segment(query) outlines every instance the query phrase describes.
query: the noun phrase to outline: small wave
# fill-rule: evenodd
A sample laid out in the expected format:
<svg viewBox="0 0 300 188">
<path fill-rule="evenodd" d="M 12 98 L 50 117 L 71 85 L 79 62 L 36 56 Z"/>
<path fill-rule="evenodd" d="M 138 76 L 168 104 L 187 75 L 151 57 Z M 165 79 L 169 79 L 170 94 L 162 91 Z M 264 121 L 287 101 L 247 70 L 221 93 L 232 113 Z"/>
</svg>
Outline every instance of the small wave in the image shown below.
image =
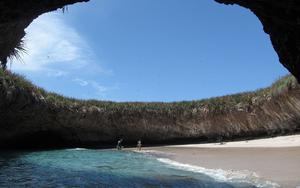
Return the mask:
<svg viewBox="0 0 300 188">
<path fill-rule="evenodd" d="M 71 148 L 73 149 L 68 149 L 66 150 L 74 151 L 87 150 L 89 149 L 83 148 Z"/>
<path fill-rule="evenodd" d="M 133 150 L 133 152 L 139 153 L 143 153 L 141 154 L 152 156 L 156 158 L 168 158 L 172 156 L 172 154 L 159 151 L 153 150 L 143 150 L 137 151 L 139 150 Z"/>
<path fill-rule="evenodd" d="M 262 188 L 275 188 L 280 187 L 279 185 L 273 182 L 264 180 L 259 177 L 256 173 L 248 171 L 233 171 L 231 170 L 227 171 L 220 169 L 209 169 L 198 166 L 191 165 L 177 162 L 166 158 L 157 158 L 157 160 L 161 162 L 169 165 L 178 169 L 188 171 L 205 174 L 213 178 L 218 181 L 224 182 L 241 183 L 249 183 Z"/>
</svg>

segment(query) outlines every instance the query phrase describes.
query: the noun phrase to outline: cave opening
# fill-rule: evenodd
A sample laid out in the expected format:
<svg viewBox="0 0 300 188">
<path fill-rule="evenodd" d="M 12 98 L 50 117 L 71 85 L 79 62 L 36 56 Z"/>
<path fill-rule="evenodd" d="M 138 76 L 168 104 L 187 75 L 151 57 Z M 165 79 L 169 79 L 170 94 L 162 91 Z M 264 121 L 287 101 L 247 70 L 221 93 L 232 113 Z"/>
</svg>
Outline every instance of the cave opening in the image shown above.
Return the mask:
<svg viewBox="0 0 300 188">
<path fill-rule="evenodd" d="M 141 2 L 135 1 L 128 3 L 121 2 L 117 5 L 106 2 L 91 1 L 88 3 L 71 6 L 66 14 L 55 13 L 42 16 L 33 22 L 26 31 L 28 34 L 27 38 L 28 56 L 23 57 L 25 64 L 14 63 L 12 70 L 24 74 L 36 84 L 48 90 L 79 99 L 96 99 L 123 102 L 124 101 L 139 101 L 143 102 L 160 101 L 165 102 L 195 100 L 254 90 L 268 86 L 287 72 L 280 64 L 268 36 L 263 31 L 261 23 L 250 11 L 238 6 L 230 7 L 223 6 L 212 1 L 202 2 L 193 1 L 182 6 L 179 1 L 173 2 L 169 1 L 162 3 Z M 133 9 L 131 5 L 136 5 Z M 168 14 L 164 13 L 168 10 Z M 87 12 L 91 14 L 83 14 Z"/>
<path fill-rule="evenodd" d="M 277 98 L 263 94 L 257 97 L 242 95 L 233 95 L 205 100 L 200 99 L 252 90 L 270 85 L 276 78 L 288 72 L 280 66 L 274 50 L 258 19 L 248 10 L 235 6 L 230 8 L 213 3 L 208 6 L 200 6 L 196 3 L 208 2 L 194 0 L 181 5 L 179 1 L 168 0 L 158 4 L 148 1 L 141 2 L 136 0 L 130 3 L 110 4 L 106 1 L 92 1 L 84 6 L 80 4 L 69 8 L 69 13 L 61 14 L 57 12 L 44 15 L 35 20 L 27 29 L 26 43 L 28 48 L 28 56 L 23 57 L 25 64 L 13 63 L 12 70 L 24 75 L 38 85 L 43 87 L 47 90 L 80 99 L 97 99 L 102 101 L 83 101 L 66 98 L 43 90 L 36 93 L 44 96 L 32 94 L 31 89 L 22 99 L 22 93 L 12 86 L 4 97 L 19 97 L 20 101 L 10 100 L 15 103 L 27 104 L 17 113 L 23 113 L 27 110 L 44 109 L 58 126 L 74 127 L 69 124 L 87 129 L 87 132 L 94 130 L 94 126 L 110 125 L 118 128 L 132 125 L 136 116 L 138 125 L 159 125 L 157 119 L 160 112 L 163 120 L 168 118 L 170 125 L 176 124 L 182 128 L 181 117 L 194 121 L 192 117 L 211 115 L 223 115 L 227 112 L 239 115 L 244 114 L 244 119 L 252 122 L 265 120 L 262 115 L 267 114 L 260 110 L 260 102 L 269 107 L 272 114 L 285 114 L 277 122 L 274 129 L 280 129 L 282 122 L 288 122 L 288 126 L 295 126 L 289 122 L 298 116 L 288 117 L 282 110 L 291 109 L 289 114 L 297 113 L 297 102 L 286 102 L 282 99 L 295 100 L 296 94 L 288 91 L 298 88 L 288 77 L 277 85 L 280 96 Z M 20 136 L 10 144 L 21 147 L 31 146 L 44 148 L 63 145 L 67 136 L 55 131 L 40 131 L 24 136 Z M 144 102 L 155 101 L 189 101 L 174 103 L 122 103 L 104 102 L 102 100 L 117 101 L 140 101 Z M 120 122 L 110 122 L 108 117 L 97 119 L 106 113 L 111 114 L 122 114 L 117 118 Z M 32 20 L 31 16 L 25 23 L 17 23 L 14 28 L 21 27 L 21 32 Z M 190 137 L 177 132 L 176 139 Z M 229 99 L 229 106 L 224 105 L 224 99 Z M 64 113 L 68 114 L 69 121 L 65 121 Z M 95 140 L 84 140 L 91 145 Z M 75 143 L 79 138 L 70 137 Z M 270 125 L 268 121 L 259 125 Z M 26 103 L 29 98 L 34 104 Z M 36 126 L 40 127 L 40 123 L 37 119 Z M 228 122 L 220 124 L 220 129 Z M 30 88 L 37 88 L 29 83 Z M 278 103 L 281 96 L 283 103 Z M 173 130 L 167 127 L 166 132 Z M 288 35 L 285 40 L 291 40 Z M 21 86 L 26 83 L 21 80 Z M 14 32 L 9 33 L 15 37 Z M 112 107 L 107 110 L 107 105 Z M 137 6 L 131 6 L 133 2 Z M 56 102 L 61 102 L 61 106 Z M 160 143 L 161 138 L 157 138 Z"/>
</svg>

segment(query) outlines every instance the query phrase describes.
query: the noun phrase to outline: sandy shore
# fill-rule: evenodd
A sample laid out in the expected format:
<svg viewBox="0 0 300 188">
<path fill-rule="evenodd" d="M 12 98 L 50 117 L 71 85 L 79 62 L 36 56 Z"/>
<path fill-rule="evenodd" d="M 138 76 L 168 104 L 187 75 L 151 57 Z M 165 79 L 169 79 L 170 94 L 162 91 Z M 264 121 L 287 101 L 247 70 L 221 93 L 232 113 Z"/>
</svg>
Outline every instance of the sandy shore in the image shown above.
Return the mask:
<svg viewBox="0 0 300 188">
<path fill-rule="evenodd" d="M 295 135 L 291 136 L 286 136 L 238 142 L 229 142 L 222 145 L 218 144 L 203 144 L 181 145 L 158 147 L 145 148 L 145 150 L 153 150 L 165 153 L 170 159 L 181 163 L 195 165 L 212 169 L 218 169 L 240 171 L 246 170 L 249 171 L 254 172 L 261 177 L 267 180 L 278 183 L 282 187 L 300 187 L 300 135 Z"/>
<path fill-rule="evenodd" d="M 251 140 L 241 141 L 228 142 L 218 143 L 198 144 L 181 145 L 167 146 L 170 147 L 185 147 L 210 148 L 256 148 L 260 147 L 266 148 L 264 147 L 272 148 L 293 147 L 300 147 L 300 134 L 298 135 L 283 136 L 268 138 Z"/>
</svg>

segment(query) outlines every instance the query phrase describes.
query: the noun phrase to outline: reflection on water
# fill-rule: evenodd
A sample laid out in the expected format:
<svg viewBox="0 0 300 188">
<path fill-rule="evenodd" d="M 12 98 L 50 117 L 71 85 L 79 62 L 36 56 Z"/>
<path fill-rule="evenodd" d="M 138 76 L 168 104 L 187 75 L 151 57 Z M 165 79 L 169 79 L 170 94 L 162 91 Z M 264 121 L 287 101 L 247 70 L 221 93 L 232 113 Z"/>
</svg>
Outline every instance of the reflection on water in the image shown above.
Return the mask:
<svg viewBox="0 0 300 188">
<path fill-rule="evenodd" d="M 21 153 L 15 152 L 0 152 L 0 187 L 207 187 L 211 188 L 216 187 L 220 188 L 243 187 L 258 187 L 247 182 L 221 181 L 212 176 L 186 169 L 175 168 L 176 166 L 161 162 L 153 156 L 149 155 L 126 151 L 98 150 L 84 150 L 69 149 L 65 150 L 58 150 Z"/>
</svg>

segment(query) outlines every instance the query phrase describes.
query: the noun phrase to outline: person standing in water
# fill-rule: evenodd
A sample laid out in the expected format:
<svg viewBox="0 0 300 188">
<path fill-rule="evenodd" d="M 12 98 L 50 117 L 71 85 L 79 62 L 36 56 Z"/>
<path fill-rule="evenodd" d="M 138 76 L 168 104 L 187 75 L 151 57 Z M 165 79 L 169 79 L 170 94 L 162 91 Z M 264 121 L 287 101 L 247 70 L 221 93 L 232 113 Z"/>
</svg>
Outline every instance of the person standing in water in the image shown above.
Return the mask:
<svg viewBox="0 0 300 188">
<path fill-rule="evenodd" d="M 142 143 L 141 144 L 141 139 L 139 139 L 137 143 L 137 150 L 140 151 L 141 151 Z"/>
<path fill-rule="evenodd" d="M 123 146 L 121 145 L 123 140 L 124 139 L 120 139 L 119 141 L 118 139 L 117 146 L 117 150 L 122 150 Z"/>
</svg>

